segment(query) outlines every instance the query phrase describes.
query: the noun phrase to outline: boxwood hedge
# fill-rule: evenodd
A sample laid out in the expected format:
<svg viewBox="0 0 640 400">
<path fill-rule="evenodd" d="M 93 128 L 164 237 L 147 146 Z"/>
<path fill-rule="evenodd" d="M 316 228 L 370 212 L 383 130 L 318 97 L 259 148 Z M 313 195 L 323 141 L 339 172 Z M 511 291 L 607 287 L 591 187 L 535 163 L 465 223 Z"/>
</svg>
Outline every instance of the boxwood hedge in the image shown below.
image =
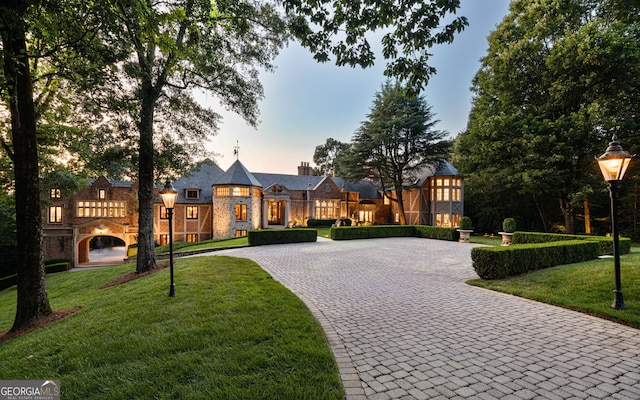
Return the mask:
<svg viewBox="0 0 640 400">
<path fill-rule="evenodd" d="M 584 240 L 593 241 L 598 243 L 599 255 L 604 255 L 613 254 L 613 241 L 612 237 L 584 235 L 560 234 L 547 233 L 529 232 L 515 232 L 513 236 L 513 244 L 543 243 L 548 242 L 572 240 Z M 630 252 L 631 244 L 631 238 L 620 238 L 619 241 L 620 254 L 627 254 Z"/>
<path fill-rule="evenodd" d="M 331 227 L 330 238 L 336 240 L 364 239 L 373 238 L 396 237 L 416 237 L 456 241 L 459 239 L 459 234 L 455 228 L 451 228 L 417 225 L 377 225 L 373 226 Z"/>
<path fill-rule="evenodd" d="M 591 260 L 597 258 L 599 254 L 598 243 L 593 241 L 578 240 L 503 246 L 477 247 L 472 249 L 471 256 L 474 270 L 482 279 L 501 279 L 539 269 Z"/>
<path fill-rule="evenodd" d="M 248 242 L 250 246 L 254 246 L 274 244 L 294 243 L 303 242 L 313 242 L 317 241 L 317 229 L 299 228 L 295 228 L 293 229 L 276 229 L 272 230 L 268 229 L 262 230 L 252 230 L 248 232 Z"/>
</svg>

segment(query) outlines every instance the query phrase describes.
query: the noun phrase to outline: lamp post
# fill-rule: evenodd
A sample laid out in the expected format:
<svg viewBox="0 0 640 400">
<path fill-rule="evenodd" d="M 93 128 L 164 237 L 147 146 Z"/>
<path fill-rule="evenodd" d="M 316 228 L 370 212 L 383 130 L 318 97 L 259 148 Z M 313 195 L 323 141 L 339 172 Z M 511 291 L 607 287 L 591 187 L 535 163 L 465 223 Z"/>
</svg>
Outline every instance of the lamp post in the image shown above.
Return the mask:
<svg viewBox="0 0 640 400">
<path fill-rule="evenodd" d="M 170 286 L 169 297 L 175 297 L 174 273 L 173 250 L 173 226 L 172 228 L 173 211 L 178 193 L 169 180 L 167 180 L 164 187 L 160 193 L 162 200 L 167 211 L 169 227 L 169 238 L 170 260 Z"/>
<path fill-rule="evenodd" d="M 614 298 L 611 308 L 620 310 L 628 308 L 624 303 L 621 285 L 619 244 L 617 214 L 618 202 L 618 193 L 619 183 L 623 178 L 633 156 L 622 148 L 621 144 L 617 140 L 615 133 L 604 154 L 600 156 L 597 160 L 605 181 L 608 181 L 611 203 L 611 219 L 613 242 L 615 285 Z"/>
</svg>

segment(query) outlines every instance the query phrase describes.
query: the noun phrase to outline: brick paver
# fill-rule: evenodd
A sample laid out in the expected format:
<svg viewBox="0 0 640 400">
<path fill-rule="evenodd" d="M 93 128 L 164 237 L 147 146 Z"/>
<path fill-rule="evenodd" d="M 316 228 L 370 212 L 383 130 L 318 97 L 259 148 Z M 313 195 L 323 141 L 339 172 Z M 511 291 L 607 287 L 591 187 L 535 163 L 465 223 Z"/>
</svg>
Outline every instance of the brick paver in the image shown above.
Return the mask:
<svg viewBox="0 0 640 400">
<path fill-rule="evenodd" d="M 315 243 L 254 247 L 214 252 L 218 255 L 230 255 L 252 259 L 301 298 L 322 324 L 339 366 L 348 400 L 373 399 L 436 399 L 640 399 L 640 331 L 611 322 L 555 307 L 466 285 L 465 280 L 477 277 L 471 266 L 470 251 L 474 245 L 415 238 L 389 238 L 351 241 L 333 241 L 322 239 Z"/>
</svg>

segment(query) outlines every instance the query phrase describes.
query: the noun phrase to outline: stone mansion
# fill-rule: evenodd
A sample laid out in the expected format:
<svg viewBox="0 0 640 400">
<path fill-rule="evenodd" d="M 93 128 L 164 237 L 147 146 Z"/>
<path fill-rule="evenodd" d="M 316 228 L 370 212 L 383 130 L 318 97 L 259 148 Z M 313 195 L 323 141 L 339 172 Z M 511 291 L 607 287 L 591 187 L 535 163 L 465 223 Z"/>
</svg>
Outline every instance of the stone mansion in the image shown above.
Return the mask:
<svg viewBox="0 0 640 400">
<path fill-rule="evenodd" d="M 354 224 L 386 224 L 398 222 L 397 207 L 369 181 L 351 182 L 336 177 L 311 175 L 312 169 L 308 163 L 302 162 L 296 175 L 249 172 L 237 159 L 226 171 L 214 164 L 204 164 L 174 182 L 178 195 L 174 212 L 174 241 L 194 242 L 212 239 L 223 239 L 246 235 L 249 230 L 270 228 L 305 227 L 309 219 L 327 220 L 350 218 Z M 110 239 L 127 246 L 137 242 L 137 182 L 111 180 L 100 176 L 88 186 L 69 196 L 63 196 L 60 188 L 46 188 L 47 201 L 42 210 L 45 259 L 62 258 L 71 260 L 74 266 L 88 262 L 90 249 Z M 451 164 L 443 162 L 438 169 L 428 168 L 403 194 L 407 223 L 441 226 L 457 226 L 463 212 L 463 180 Z M 168 243 L 168 224 L 167 213 L 158 194 L 154 208 L 154 234 L 157 245 Z M 158 185 L 156 194 L 163 186 Z"/>
</svg>

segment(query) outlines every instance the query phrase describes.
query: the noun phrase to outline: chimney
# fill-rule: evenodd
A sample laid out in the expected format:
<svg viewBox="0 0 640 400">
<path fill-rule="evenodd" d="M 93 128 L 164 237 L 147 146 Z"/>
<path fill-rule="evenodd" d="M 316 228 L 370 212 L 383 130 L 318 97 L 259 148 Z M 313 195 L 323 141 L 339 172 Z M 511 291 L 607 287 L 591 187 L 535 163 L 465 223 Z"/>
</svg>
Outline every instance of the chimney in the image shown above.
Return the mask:
<svg viewBox="0 0 640 400">
<path fill-rule="evenodd" d="M 302 161 L 300 166 L 298 166 L 298 175 L 301 176 L 311 176 L 312 174 L 312 167 L 310 167 L 309 162 L 306 162 Z"/>
</svg>

